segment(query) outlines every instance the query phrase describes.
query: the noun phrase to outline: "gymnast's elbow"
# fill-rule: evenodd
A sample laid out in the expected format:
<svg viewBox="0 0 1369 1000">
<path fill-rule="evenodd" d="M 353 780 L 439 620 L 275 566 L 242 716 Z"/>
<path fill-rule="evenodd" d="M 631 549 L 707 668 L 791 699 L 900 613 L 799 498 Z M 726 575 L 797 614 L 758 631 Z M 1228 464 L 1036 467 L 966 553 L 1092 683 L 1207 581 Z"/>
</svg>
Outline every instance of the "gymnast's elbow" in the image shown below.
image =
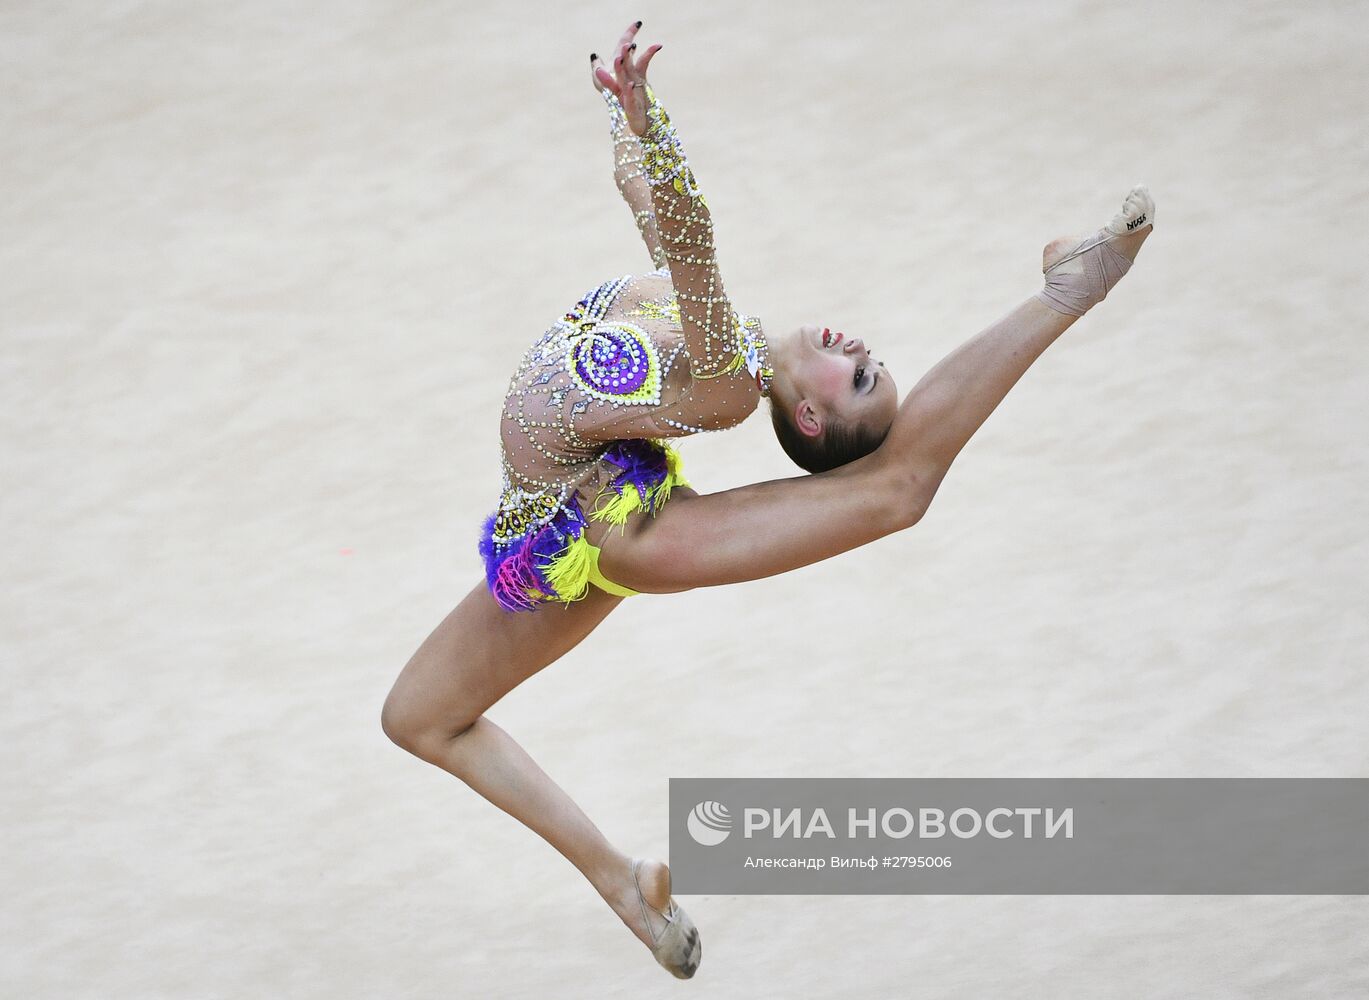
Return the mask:
<svg viewBox="0 0 1369 1000">
<path fill-rule="evenodd" d="M 885 511 L 890 533 L 908 529 L 919 523 L 927 512 L 945 474 L 941 466 L 911 467 L 905 464 L 900 466 L 892 476 L 884 500 Z"/>
</svg>

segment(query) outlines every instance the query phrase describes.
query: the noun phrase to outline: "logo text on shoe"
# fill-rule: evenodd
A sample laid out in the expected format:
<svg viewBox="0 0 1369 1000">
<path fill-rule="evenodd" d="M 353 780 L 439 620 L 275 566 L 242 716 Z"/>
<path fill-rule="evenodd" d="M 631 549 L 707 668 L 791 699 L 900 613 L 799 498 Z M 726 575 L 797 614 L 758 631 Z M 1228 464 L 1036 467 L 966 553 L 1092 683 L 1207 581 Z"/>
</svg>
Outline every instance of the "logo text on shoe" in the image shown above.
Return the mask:
<svg viewBox="0 0 1369 1000">
<path fill-rule="evenodd" d="M 1131 222 L 1127 223 L 1127 230 L 1131 231 L 1145 224 L 1147 220 L 1147 216 L 1144 212 L 1139 218 Z"/>
</svg>

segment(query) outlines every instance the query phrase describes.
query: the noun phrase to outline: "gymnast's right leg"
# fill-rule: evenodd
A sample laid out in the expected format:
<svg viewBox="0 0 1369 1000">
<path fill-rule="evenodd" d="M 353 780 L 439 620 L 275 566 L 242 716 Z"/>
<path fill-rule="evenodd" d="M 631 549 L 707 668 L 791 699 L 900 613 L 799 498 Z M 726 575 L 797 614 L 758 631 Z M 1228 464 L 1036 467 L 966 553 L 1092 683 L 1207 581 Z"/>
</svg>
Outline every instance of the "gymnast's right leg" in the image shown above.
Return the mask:
<svg viewBox="0 0 1369 1000">
<path fill-rule="evenodd" d="M 580 870 L 641 941 L 651 947 L 653 935 L 662 933 L 658 918 L 646 916 L 639 905 L 629 856 L 618 850 L 567 795 L 507 733 L 482 714 L 508 691 L 576 647 L 623 599 L 592 587 L 584 598 L 566 606 L 547 605 L 530 612 L 509 612 L 498 606 L 483 579 L 426 639 L 401 672 L 383 706 L 382 729 L 400 747 L 458 777 L 485 798 L 538 834 Z M 645 901 L 656 910 L 666 910 L 669 899 L 668 868 L 659 862 L 645 862 L 639 873 Z"/>
</svg>

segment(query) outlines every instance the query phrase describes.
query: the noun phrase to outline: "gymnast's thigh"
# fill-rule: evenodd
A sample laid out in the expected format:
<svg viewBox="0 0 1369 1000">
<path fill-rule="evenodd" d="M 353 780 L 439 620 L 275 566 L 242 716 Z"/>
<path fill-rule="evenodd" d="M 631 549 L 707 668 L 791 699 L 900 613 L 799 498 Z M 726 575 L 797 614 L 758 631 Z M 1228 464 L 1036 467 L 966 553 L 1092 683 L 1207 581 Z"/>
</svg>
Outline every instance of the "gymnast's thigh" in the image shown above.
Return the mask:
<svg viewBox="0 0 1369 1000">
<path fill-rule="evenodd" d="M 869 456 L 829 472 L 752 484 L 717 493 L 673 495 L 655 514 L 633 513 L 621 531 L 607 532 L 600 544 L 599 570 L 614 583 L 644 593 L 669 593 L 759 579 L 800 568 L 864 545 L 916 523 L 918 504 L 899 477 L 890 475 L 884 465 Z"/>
<path fill-rule="evenodd" d="M 509 691 L 577 646 L 623 599 L 592 586 L 583 599 L 567 604 L 544 604 L 531 611 L 509 612 L 498 605 L 483 578 L 422 643 L 401 672 L 386 702 L 387 717 L 403 718 L 405 729 L 454 735 L 464 730 Z"/>
</svg>

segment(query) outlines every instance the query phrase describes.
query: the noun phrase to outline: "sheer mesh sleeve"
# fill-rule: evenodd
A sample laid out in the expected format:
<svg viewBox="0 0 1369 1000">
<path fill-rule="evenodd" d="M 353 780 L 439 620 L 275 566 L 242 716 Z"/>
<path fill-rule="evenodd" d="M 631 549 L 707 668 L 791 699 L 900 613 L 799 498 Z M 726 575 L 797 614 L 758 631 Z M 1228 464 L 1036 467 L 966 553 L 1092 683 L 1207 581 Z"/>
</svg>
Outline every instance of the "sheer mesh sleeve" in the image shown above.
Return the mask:
<svg viewBox="0 0 1369 1000">
<path fill-rule="evenodd" d="M 695 181 L 679 137 L 653 91 L 647 87 L 647 131 L 641 138 L 644 174 L 654 202 L 657 228 L 677 297 L 693 378 L 711 378 L 737 370 L 744 362 L 739 350 L 735 319 L 716 264 L 713 227 L 708 207 Z"/>
<path fill-rule="evenodd" d="M 633 214 L 633 218 L 656 268 L 667 267 L 667 261 L 658 233 L 652 197 L 645 181 L 642 169 L 643 152 L 640 143 L 629 127 L 625 113 L 616 96 L 606 89 L 602 92 L 609 111 L 611 133 L 614 149 L 614 176 L 616 185 Z"/>
</svg>

